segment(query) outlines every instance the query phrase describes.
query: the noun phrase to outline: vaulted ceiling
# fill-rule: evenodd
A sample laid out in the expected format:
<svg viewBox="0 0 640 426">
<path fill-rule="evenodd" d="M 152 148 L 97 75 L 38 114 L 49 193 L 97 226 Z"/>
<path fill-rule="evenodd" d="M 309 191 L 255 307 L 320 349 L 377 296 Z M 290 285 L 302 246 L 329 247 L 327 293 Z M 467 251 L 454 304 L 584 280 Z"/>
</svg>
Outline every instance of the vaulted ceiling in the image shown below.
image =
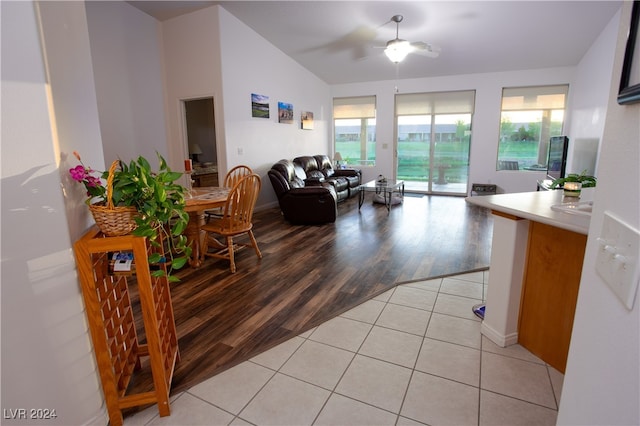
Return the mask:
<svg viewBox="0 0 640 426">
<path fill-rule="evenodd" d="M 575 66 L 621 6 L 622 1 L 578 1 L 484 1 L 469 1 L 128 1 L 132 5 L 162 21 L 201 8 L 218 4 L 296 61 L 329 84 L 441 76 L 568 66 Z M 433 58 L 416 53 L 410 55 L 399 65 L 392 64 L 383 53 L 386 42 L 396 37 L 396 24 L 389 20 L 396 14 L 404 15 L 399 27 L 399 37 L 411 42 L 424 41 L 442 49 L 439 57 Z"/>
</svg>

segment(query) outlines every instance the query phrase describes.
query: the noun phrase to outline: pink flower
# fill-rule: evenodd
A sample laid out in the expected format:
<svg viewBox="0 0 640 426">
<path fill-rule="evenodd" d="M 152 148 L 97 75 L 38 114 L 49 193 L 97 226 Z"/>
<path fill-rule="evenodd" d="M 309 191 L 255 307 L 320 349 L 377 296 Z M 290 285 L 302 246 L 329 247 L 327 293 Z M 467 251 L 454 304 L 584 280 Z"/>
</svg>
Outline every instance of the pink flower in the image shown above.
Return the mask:
<svg viewBox="0 0 640 426">
<path fill-rule="evenodd" d="M 86 182 L 87 186 L 92 187 L 97 187 L 101 185 L 102 184 L 100 180 L 100 179 L 97 178 L 93 176 L 87 175 L 86 178 Z"/>
<path fill-rule="evenodd" d="M 83 184 L 87 191 L 87 195 L 89 199 L 98 198 L 105 202 L 106 193 L 106 189 L 103 185 L 100 179 L 101 173 L 87 167 L 82 163 L 80 155 L 74 150 L 73 154 L 81 164 L 69 169 L 69 173 L 73 180 Z M 93 176 L 94 172 L 97 176 Z"/>
<path fill-rule="evenodd" d="M 89 176 L 87 172 L 84 167 L 85 166 L 79 165 L 75 167 L 70 169 L 69 172 L 72 178 L 76 181 L 81 182 L 86 178 Z"/>
</svg>

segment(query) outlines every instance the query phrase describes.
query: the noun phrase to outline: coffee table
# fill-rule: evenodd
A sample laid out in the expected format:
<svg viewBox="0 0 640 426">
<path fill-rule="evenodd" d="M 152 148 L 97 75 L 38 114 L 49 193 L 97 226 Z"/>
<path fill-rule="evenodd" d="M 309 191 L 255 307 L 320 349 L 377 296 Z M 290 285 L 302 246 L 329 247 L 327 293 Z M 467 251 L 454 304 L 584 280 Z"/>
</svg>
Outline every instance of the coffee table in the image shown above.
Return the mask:
<svg viewBox="0 0 640 426">
<path fill-rule="evenodd" d="M 380 181 L 374 180 L 366 183 L 359 186 L 359 210 L 364 202 L 364 197 L 366 192 L 373 192 L 382 195 L 384 198 L 384 203 L 388 211 L 390 211 L 393 193 L 397 193 L 403 197 L 404 195 L 404 180 L 399 180 L 388 179 L 384 181 Z"/>
</svg>

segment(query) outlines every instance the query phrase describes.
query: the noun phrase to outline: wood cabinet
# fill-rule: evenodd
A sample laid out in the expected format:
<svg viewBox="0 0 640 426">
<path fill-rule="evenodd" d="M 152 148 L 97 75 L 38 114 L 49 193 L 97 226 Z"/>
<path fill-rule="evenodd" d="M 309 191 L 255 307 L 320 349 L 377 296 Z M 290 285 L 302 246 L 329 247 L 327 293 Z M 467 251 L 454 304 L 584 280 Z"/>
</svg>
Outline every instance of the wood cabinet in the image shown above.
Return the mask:
<svg viewBox="0 0 640 426">
<path fill-rule="evenodd" d="M 565 371 L 580 281 L 587 236 L 537 222 L 530 222 L 527 256 L 522 290 L 518 334 L 518 340 L 520 344 L 562 373 Z"/>
<path fill-rule="evenodd" d="M 129 235 L 117 237 L 105 237 L 95 226 L 73 245 L 79 273 L 88 321 L 111 426 L 123 424 L 122 409 L 156 403 L 161 417 L 170 415 L 169 395 L 172 377 L 176 363 L 179 359 L 178 343 L 168 281 L 165 277 L 152 277 L 147 259 L 152 249 L 145 238 Z M 137 285 L 144 328 L 144 344 L 140 342 L 136 329 L 129 289 L 129 285 Z M 135 272 L 112 272 L 111 257 L 113 252 L 132 252 L 135 263 Z M 148 374 L 149 370 L 153 378 L 153 389 L 138 394 L 128 394 L 127 389 L 134 376 Z"/>
<path fill-rule="evenodd" d="M 203 174 L 192 174 L 193 186 L 196 187 L 215 186 L 219 186 L 218 173 L 205 173 Z"/>
</svg>

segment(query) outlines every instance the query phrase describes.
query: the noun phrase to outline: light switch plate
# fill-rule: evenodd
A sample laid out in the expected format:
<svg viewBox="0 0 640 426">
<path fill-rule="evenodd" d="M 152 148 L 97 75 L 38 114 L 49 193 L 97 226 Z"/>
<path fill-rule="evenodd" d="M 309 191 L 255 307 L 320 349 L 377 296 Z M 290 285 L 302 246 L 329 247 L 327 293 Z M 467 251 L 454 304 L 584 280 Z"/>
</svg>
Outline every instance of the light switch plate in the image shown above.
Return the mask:
<svg viewBox="0 0 640 426">
<path fill-rule="evenodd" d="M 616 217 L 612 213 L 605 211 L 601 235 L 598 239 L 599 248 L 596 260 L 596 271 L 630 311 L 633 307 L 640 278 L 640 232 Z"/>
</svg>

